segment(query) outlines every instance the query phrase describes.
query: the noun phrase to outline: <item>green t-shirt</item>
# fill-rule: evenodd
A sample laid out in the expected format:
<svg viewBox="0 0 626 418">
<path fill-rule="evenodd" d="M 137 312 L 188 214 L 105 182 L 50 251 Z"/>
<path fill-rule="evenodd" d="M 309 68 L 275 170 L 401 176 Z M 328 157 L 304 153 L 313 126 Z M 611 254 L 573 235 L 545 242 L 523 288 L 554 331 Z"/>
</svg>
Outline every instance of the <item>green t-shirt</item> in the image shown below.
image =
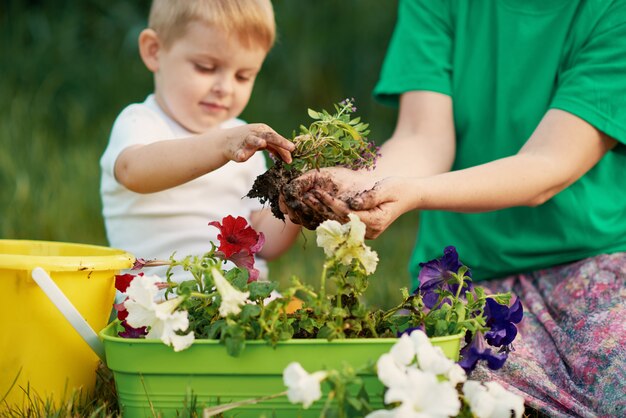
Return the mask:
<svg viewBox="0 0 626 418">
<path fill-rule="evenodd" d="M 416 245 L 409 265 L 414 281 L 419 270 L 418 263 L 440 256 L 447 245 L 455 245 L 462 261 L 472 269 L 474 280 L 481 280 L 532 271 L 604 253 L 626 251 L 626 73 L 626 1 L 616 0 L 400 0 L 398 20 L 374 95 L 380 101 L 397 106 L 399 95 L 408 91 L 425 90 L 438 92 L 452 96 L 457 143 L 457 151 L 453 169 L 462 169 L 518 153 L 549 108 L 558 108 L 576 115 L 621 143 L 583 177 L 543 205 L 469 214 L 423 210 Z"/>
</svg>

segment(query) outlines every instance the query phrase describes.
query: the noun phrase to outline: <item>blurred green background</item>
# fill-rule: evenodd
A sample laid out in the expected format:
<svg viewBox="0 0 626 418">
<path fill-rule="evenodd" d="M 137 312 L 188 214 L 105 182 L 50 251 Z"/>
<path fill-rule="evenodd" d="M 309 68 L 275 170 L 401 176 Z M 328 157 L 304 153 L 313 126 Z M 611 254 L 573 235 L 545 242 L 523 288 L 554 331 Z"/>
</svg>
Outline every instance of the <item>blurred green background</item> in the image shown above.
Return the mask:
<svg viewBox="0 0 626 418">
<path fill-rule="evenodd" d="M 0 231 L 0 238 L 49 240 L 106 245 L 99 193 L 99 158 L 107 143 L 110 128 L 117 114 L 128 104 L 142 101 L 152 88 L 151 74 L 145 69 L 138 55 L 136 38 L 146 24 L 150 1 L 92 0 L 54 0 L 32 1 L 4 0 L 0 6 Z M 307 108 L 332 108 L 332 104 L 346 97 L 355 97 L 360 117 L 371 124 L 371 138 L 380 143 L 392 133 L 397 111 L 374 102 L 371 96 L 395 22 L 398 0 L 274 0 L 278 32 L 277 44 L 270 53 L 258 78 L 250 103 L 241 117 L 250 122 L 265 122 L 287 137 L 302 123 L 308 123 Z M 406 266 L 417 228 L 417 213 L 404 216 L 377 240 L 369 242 L 379 254 L 381 260 L 369 291 L 371 303 L 390 307 L 399 300 L 398 288 L 409 285 Z M 316 247 L 314 234 L 306 231 L 288 254 L 271 264 L 272 276 L 284 282 L 292 273 L 306 280 L 315 280 L 321 271 L 322 251 Z"/>
</svg>

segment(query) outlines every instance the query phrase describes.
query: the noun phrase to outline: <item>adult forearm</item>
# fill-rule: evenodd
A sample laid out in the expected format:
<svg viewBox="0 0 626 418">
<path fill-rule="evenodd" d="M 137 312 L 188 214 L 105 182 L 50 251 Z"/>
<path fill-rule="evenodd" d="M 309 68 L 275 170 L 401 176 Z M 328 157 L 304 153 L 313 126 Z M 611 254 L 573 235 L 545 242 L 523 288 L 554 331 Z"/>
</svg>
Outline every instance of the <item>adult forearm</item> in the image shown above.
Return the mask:
<svg viewBox="0 0 626 418">
<path fill-rule="evenodd" d="M 611 149 L 618 144 L 615 140 L 601 133 L 582 119 L 563 111 L 552 109 L 546 115 L 531 137 L 516 155 L 478 166 L 414 181 L 415 197 L 413 204 L 417 208 L 447 210 L 467 212 L 487 211 L 516 206 L 535 206 L 543 203 L 577 180 L 589 170 Z"/>
<path fill-rule="evenodd" d="M 378 161 L 374 174 L 378 179 L 394 176 L 418 177 L 429 176 L 446 172 L 450 170 L 453 164 L 455 148 L 453 141 L 442 141 L 431 139 L 400 136 L 389 139 L 381 148 L 381 156 Z"/>
<path fill-rule="evenodd" d="M 518 155 L 502 159 L 483 165 L 424 178 L 413 178 L 410 182 L 412 209 L 441 210 L 463 212 L 482 212 L 517 206 L 534 206 L 542 204 L 570 184 L 569 177 L 563 175 L 549 160 L 530 155 L 518 154 Z"/>
</svg>

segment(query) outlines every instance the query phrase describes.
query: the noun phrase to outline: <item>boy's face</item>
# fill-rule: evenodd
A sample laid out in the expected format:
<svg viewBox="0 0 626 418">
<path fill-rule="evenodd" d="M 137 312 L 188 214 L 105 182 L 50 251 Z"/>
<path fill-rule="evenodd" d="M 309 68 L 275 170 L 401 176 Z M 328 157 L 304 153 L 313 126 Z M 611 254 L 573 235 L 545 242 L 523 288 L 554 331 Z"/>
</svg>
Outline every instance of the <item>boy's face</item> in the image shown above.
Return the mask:
<svg viewBox="0 0 626 418">
<path fill-rule="evenodd" d="M 191 132 L 200 133 L 240 114 L 248 103 L 257 73 L 259 72 L 267 52 L 259 46 L 244 48 L 235 36 L 229 36 L 223 31 L 199 22 L 193 22 L 188 25 L 187 34 L 176 40 L 168 49 L 160 48 L 158 54 L 158 67 L 155 73 L 155 93 L 157 101 L 167 114 Z"/>
</svg>

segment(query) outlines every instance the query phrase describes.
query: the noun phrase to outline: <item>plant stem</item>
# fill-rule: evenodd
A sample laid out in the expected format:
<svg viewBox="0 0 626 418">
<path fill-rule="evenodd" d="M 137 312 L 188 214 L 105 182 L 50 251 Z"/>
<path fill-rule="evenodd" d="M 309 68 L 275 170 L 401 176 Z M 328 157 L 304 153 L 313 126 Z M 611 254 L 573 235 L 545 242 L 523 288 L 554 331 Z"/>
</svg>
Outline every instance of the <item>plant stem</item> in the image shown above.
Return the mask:
<svg viewBox="0 0 626 418">
<path fill-rule="evenodd" d="M 333 261 L 329 260 L 324 263 L 322 272 L 321 276 L 320 289 L 320 300 L 322 300 L 326 297 L 325 295 L 325 291 L 326 277 L 327 271 L 332 262 Z"/>
</svg>

